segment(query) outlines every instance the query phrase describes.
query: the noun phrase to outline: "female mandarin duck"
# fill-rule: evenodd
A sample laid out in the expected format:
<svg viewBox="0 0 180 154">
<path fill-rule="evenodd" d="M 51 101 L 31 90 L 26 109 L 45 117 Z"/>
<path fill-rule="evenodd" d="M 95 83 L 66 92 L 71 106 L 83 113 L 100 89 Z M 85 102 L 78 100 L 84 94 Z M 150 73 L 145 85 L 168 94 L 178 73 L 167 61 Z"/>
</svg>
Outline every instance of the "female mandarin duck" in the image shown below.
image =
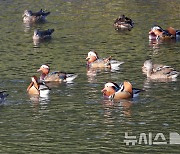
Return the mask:
<svg viewBox="0 0 180 154">
<path fill-rule="evenodd" d="M 4 102 L 4 101 L 9 94 L 4 93 L 7 91 L 0 91 L 0 103 Z"/>
<path fill-rule="evenodd" d="M 27 92 L 31 95 L 39 95 L 41 97 L 45 97 L 49 94 L 50 90 L 48 86 L 47 86 L 43 83 L 38 83 L 38 78 L 36 76 L 32 76 L 34 77 L 31 77 L 31 81 L 32 80 L 30 84 L 27 89 Z"/>
<path fill-rule="evenodd" d="M 43 65 L 36 71 L 41 72 L 42 72 L 40 77 L 40 81 L 51 82 L 53 81 L 58 82 L 72 82 L 77 76 L 78 75 L 72 74 L 68 74 L 64 72 L 54 72 L 50 73 L 50 67 L 47 65 Z"/>
<path fill-rule="evenodd" d="M 116 20 L 115 19 L 113 26 L 114 24 L 115 30 L 126 29 L 131 30 L 133 28 L 134 22 L 129 18 L 124 15 L 119 16 Z"/>
<path fill-rule="evenodd" d="M 151 60 L 147 60 L 146 62 L 145 60 L 144 67 L 146 70 L 147 77 L 151 79 L 175 79 L 179 74 L 179 72 L 178 72 L 171 67 L 169 66 L 164 66 L 162 65 L 161 67 L 153 68 L 153 64 L 152 64 Z"/>
<path fill-rule="evenodd" d="M 175 70 L 170 66 L 168 66 L 160 64 L 153 64 L 152 68 L 153 66 L 153 72 L 162 71 L 163 70 L 164 71 L 168 69 L 172 69 Z M 151 62 L 151 60 L 146 60 L 144 63 L 143 67 L 142 65 L 142 72 L 146 74 L 147 72 L 146 64 L 147 66 L 149 62 L 150 64 Z"/>
<path fill-rule="evenodd" d="M 22 15 L 23 19 L 23 22 L 26 23 L 30 23 L 43 22 L 47 19 L 46 18 L 50 13 L 51 12 L 46 12 L 41 9 L 40 11 L 36 12 L 33 13 L 31 10 L 25 10 L 23 16 Z"/>
<path fill-rule="evenodd" d="M 50 29 L 42 31 L 35 29 L 37 30 L 34 30 L 33 40 L 37 41 L 35 40 L 39 41 L 40 40 L 51 39 L 51 35 L 54 31 L 54 29 Z"/>
<path fill-rule="evenodd" d="M 124 99 L 133 98 L 137 96 L 139 92 L 144 91 L 139 89 L 133 88 L 132 87 L 132 86 L 130 82 L 126 81 L 124 81 L 124 83 L 119 86 L 119 85 L 113 82 L 109 82 L 105 84 L 104 89 L 102 89 L 102 92 L 104 96 L 109 98 L 117 100 L 122 99 Z"/>
<path fill-rule="evenodd" d="M 104 68 L 117 69 L 120 67 L 118 66 L 122 64 L 125 62 L 120 62 L 115 60 L 111 60 L 111 57 L 102 59 L 100 59 L 95 51 L 90 51 L 88 54 L 87 59 L 86 57 L 87 62 L 87 66 L 90 68 Z"/>
<path fill-rule="evenodd" d="M 178 30 L 173 29 L 175 28 L 170 27 L 166 30 L 163 29 L 159 26 L 154 26 L 154 28 L 153 26 L 149 32 L 149 38 L 150 40 L 157 39 L 157 40 L 160 39 L 174 39 L 172 38 L 179 39 L 180 37 L 180 31 Z"/>
</svg>

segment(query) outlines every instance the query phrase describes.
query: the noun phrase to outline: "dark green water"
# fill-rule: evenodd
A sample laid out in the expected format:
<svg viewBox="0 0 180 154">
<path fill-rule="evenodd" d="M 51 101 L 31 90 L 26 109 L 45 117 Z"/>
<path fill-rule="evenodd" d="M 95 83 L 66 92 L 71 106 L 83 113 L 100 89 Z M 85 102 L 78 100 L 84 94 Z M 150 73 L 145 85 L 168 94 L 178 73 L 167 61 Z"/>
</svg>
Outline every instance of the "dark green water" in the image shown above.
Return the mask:
<svg viewBox="0 0 180 154">
<path fill-rule="evenodd" d="M 154 62 L 170 65 L 180 71 L 180 42 L 160 42 L 156 44 L 152 44 L 148 39 L 148 31 L 155 23 L 165 28 L 171 26 L 180 30 L 180 5 L 179 0 L 153 0 L 149 1 L 141 0 L 101 0 L 97 1 L 93 0 L 41 0 L 37 1 L 29 0 L 7 0 L 5 1 L 0 1 L 0 30 L 1 34 L 0 41 L 0 66 L 1 70 L 0 77 L 0 82 L 1 90 L 7 90 L 9 94 L 7 101 L 0 105 L 0 153 L 114 153 L 179 153 L 179 145 L 169 145 L 169 132 L 176 132 L 180 134 L 179 128 L 180 126 L 179 109 L 180 78 L 173 82 L 155 82 L 147 81 L 145 76 L 141 73 L 141 67 L 146 59 L 152 58 Z M 36 71 L 43 63 L 47 63 L 51 66 L 51 70 L 60 70 L 68 72 L 74 72 L 79 75 L 73 84 L 62 84 L 52 88 L 51 92 L 48 99 L 30 99 L 26 92 L 26 89 L 30 81 L 31 75 L 39 75 Z M 103 100 L 101 90 L 107 81 L 113 81 L 119 83 L 125 80 L 129 80 L 136 88 L 144 88 L 146 91 L 139 96 L 137 100 L 118 102 L 114 103 L 110 101 Z M 87 76 L 86 63 L 85 59 L 88 52 L 93 49 L 98 52 L 100 57 L 105 57 L 112 56 L 114 59 L 125 62 L 122 66 L 120 70 L 116 72 L 104 71 L 97 72 L 96 76 Z M 129 146 L 124 143 L 125 136 L 125 132 L 128 132 L 130 136 L 136 136 L 139 140 L 140 133 L 152 133 L 154 138 L 157 133 L 163 133 L 168 143 L 167 145 L 151 145 L 137 144 L 134 146 Z M 22 14 L 25 9 L 40 10 L 40 8 L 51 11 L 46 23 L 34 25 L 28 28 L 22 23 Z M 32 39 L 33 32 L 35 28 L 46 29 L 51 28 L 55 29 L 52 40 L 47 42 L 42 43 L 35 49 Z M 135 22 L 135 27 L 130 31 L 116 32 L 112 26 L 113 22 L 120 14 L 124 14 L 132 18 Z"/>
</svg>

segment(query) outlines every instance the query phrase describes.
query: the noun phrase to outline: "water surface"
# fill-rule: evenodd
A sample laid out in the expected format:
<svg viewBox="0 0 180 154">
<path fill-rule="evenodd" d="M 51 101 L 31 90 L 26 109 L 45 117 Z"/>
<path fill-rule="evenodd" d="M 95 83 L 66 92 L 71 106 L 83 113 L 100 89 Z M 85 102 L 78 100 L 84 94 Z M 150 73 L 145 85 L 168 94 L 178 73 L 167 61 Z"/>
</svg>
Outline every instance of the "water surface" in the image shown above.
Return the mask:
<svg viewBox="0 0 180 154">
<path fill-rule="evenodd" d="M 173 41 L 159 42 L 149 42 L 147 33 L 154 24 L 157 24 L 164 28 L 171 26 L 180 30 L 180 5 L 178 0 L 153 0 L 149 1 L 137 0 L 102 0 L 98 1 L 92 0 L 65 0 L 55 1 L 45 0 L 35 1 L 29 0 L 19 1 L 6 0 L 8 1 L 0 1 L 0 7 L 1 11 L 0 16 L 1 45 L 0 52 L 1 57 L 0 66 L 1 70 L 0 77 L 1 90 L 7 90 L 9 95 L 6 101 L 0 105 L 1 116 L 0 125 L 0 153 L 93 153 L 153 153 L 157 152 L 162 153 L 179 153 L 179 145 L 169 145 L 169 132 L 176 132 L 180 134 L 179 129 L 180 125 L 179 116 L 180 83 L 179 76 L 175 82 L 156 82 L 148 81 L 141 71 L 141 67 L 144 61 L 150 58 L 155 62 L 172 66 L 180 71 L 180 56 L 179 54 L 180 42 Z M 61 84 L 53 87 L 48 98 L 31 98 L 27 95 L 26 90 L 32 75 L 39 75 L 36 71 L 41 65 L 47 63 L 50 65 L 52 71 L 61 70 L 78 74 L 78 78 L 71 84 Z M 135 100 L 131 100 L 116 102 L 109 101 L 102 98 L 101 90 L 107 81 L 113 81 L 119 83 L 125 80 L 129 80 L 134 87 L 141 88 L 146 90 Z M 112 56 L 114 59 L 125 62 L 119 71 L 114 72 L 108 71 L 98 71 L 95 76 L 89 76 L 87 73 L 85 57 L 90 50 L 96 50 L 100 57 L 105 57 Z M 126 146 L 124 142 L 126 131 L 131 135 L 139 137 L 140 133 L 153 133 L 153 139 L 157 133 L 162 133 L 166 136 L 167 145 L 146 145 Z M 51 11 L 46 23 L 27 26 L 22 23 L 22 14 L 25 9 L 40 10 L 41 8 Z M 53 40 L 41 43 L 38 47 L 34 47 L 32 39 L 33 32 L 35 28 L 43 29 L 54 28 Z M 113 22 L 120 14 L 124 14 L 133 19 L 135 23 L 135 27 L 130 31 L 124 31 L 118 32 L 113 29 Z"/>
</svg>

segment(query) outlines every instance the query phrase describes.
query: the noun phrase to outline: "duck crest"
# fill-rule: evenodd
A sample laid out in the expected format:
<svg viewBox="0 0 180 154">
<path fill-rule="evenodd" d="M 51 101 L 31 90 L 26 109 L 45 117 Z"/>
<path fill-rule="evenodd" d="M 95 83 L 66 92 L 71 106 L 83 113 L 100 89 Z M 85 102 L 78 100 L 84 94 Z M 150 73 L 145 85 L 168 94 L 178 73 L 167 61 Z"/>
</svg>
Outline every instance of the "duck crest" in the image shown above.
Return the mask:
<svg viewBox="0 0 180 154">
<path fill-rule="evenodd" d="M 113 84 L 112 89 L 113 87 L 116 92 L 120 90 L 120 89 L 119 85 L 113 82 L 110 82 Z"/>
</svg>

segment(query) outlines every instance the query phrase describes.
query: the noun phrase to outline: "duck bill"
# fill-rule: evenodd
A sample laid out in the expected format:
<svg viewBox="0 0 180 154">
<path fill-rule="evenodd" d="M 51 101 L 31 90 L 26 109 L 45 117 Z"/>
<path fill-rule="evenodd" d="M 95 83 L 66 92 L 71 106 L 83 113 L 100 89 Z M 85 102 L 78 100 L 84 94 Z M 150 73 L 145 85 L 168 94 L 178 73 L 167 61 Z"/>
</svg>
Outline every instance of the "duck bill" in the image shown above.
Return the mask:
<svg viewBox="0 0 180 154">
<path fill-rule="evenodd" d="M 86 57 L 86 61 L 87 61 L 91 58 L 88 57 Z"/>
<path fill-rule="evenodd" d="M 149 34 L 153 34 L 155 33 L 151 30 L 150 29 Z"/>
<path fill-rule="evenodd" d="M 106 95 L 107 90 L 105 88 L 100 91 L 102 92 L 105 97 Z"/>
<path fill-rule="evenodd" d="M 41 72 L 42 71 L 41 68 L 37 70 L 37 72 Z"/>
<path fill-rule="evenodd" d="M 150 31 L 149 34 L 149 38 L 150 40 L 157 39 L 158 36 L 152 31 Z"/>
</svg>

